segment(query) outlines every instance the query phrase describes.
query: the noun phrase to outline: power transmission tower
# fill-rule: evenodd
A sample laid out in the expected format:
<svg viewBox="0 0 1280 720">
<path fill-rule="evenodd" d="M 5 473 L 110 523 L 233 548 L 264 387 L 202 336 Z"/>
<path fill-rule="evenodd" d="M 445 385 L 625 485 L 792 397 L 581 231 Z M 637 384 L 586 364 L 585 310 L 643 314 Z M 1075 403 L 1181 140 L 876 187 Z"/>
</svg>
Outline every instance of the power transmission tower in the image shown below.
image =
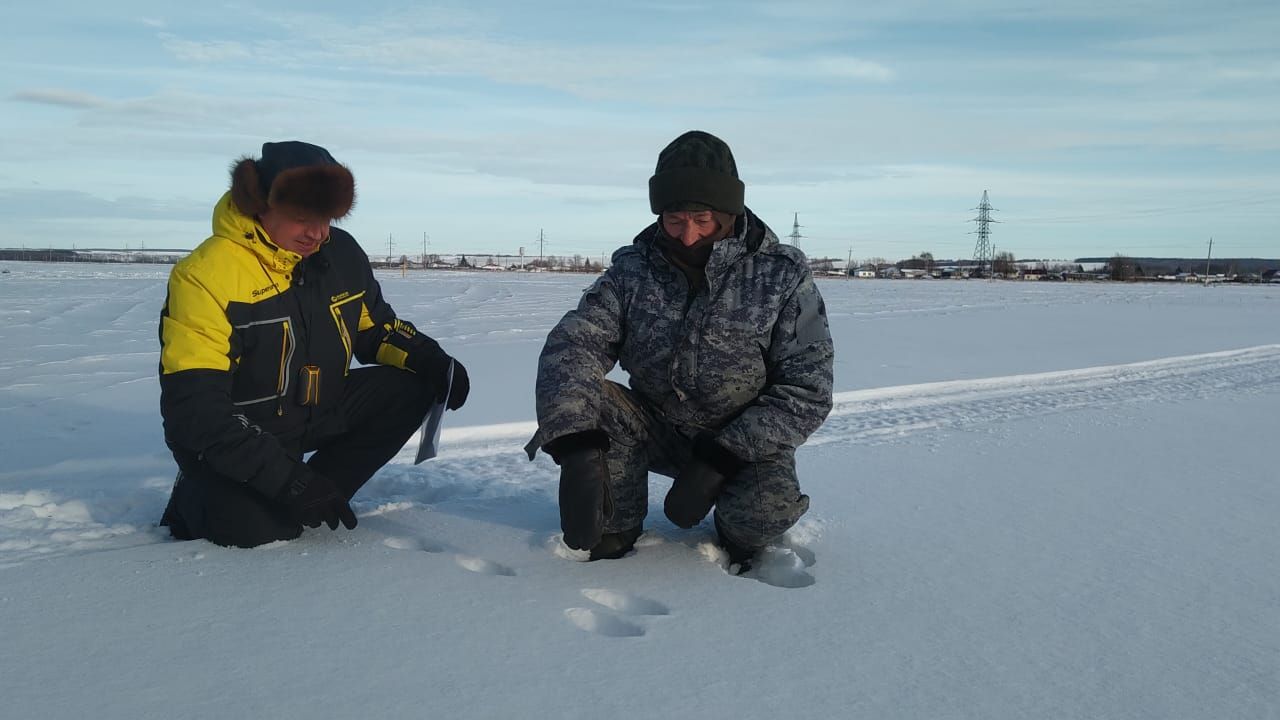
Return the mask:
<svg viewBox="0 0 1280 720">
<path fill-rule="evenodd" d="M 393 245 L 392 240 L 392 235 L 393 234 L 389 233 L 388 238 L 388 246 L 387 261 L 387 265 L 390 266 L 392 262 L 392 249 Z"/>
<path fill-rule="evenodd" d="M 543 230 L 540 229 L 538 244 L 539 242 L 539 260 L 541 265 L 543 260 L 544 252 L 545 239 Z"/>
<path fill-rule="evenodd" d="M 799 248 L 799 240 L 805 237 L 799 233 L 801 227 L 798 223 L 798 211 L 794 216 L 792 233 L 788 236 L 791 241 L 793 246 Z"/>
<path fill-rule="evenodd" d="M 1000 222 L 991 218 L 991 212 L 996 209 L 991 207 L 988 198 L 988 191 L 984 190 L 981 202 L 976 209 L 979 214 L 969 222 L 978 222 L 976 233 L 978 237 L 973 258 L 978 265 L 978 275 L 982 276 L 992 264 L 994 259 L 994 252 L 990 240 L 990 231 L 989 224 Z"/>
</svg>

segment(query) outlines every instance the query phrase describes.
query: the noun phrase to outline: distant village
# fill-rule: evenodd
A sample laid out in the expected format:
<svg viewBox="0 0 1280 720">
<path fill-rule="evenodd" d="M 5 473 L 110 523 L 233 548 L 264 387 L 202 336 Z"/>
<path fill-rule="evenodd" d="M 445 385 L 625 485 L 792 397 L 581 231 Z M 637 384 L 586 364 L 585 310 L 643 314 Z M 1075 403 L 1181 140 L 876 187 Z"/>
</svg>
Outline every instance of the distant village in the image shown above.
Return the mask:
<svg viewBox="0 0 1280 720">
<path fill-rule="evenodd" d="M 1001 252 L 988 262 L 973 260 L 936 259 L 927 251 L 903 260 L 889 261 L 879 257 L 857 262 L 847 258 L 813 257 L 808 261 L 816 277 L 849 279 L 930 280 L 961 279 L 999 279 L 1029 281 L 1100 281 L 1280 284 L 1280 260 L 1251 258 L 1196 259 L 1184 258 L 1137 258 L 1120 255 L 1069 260 L 1017 259 L 1009 252 Z M 374 267 L 405 272 L 422 270 L 541 273 L 600 273 L 607 266 L 608 256 L 533 256 L 484 253 L 411 255 L 369 255 Z M 0 248 L 0 260 L 42 262 L 134 263 L 173 264 L 191 251 L 184 249 L 56 249 Z"/>
</svg>

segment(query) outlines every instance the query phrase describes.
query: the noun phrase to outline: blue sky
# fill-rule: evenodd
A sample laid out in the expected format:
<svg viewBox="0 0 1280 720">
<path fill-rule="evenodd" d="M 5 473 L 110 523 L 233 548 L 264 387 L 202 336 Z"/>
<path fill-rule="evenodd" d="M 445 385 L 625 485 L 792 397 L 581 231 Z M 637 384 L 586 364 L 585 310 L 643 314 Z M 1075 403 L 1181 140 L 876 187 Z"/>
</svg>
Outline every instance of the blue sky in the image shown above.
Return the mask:
<svg viewBox="0 0 1280 720">
<path fill-rule="evenodd" d="M 540 229 L 549 254 L 598 256 L 626 243 L 650 220 L 646 184 L 659 149 L 685 129 L 704 129 L 723 137 L 734 149 L 750 207 L 784 237 L 798 212 L 810 256 L 899 259 L 926 250 L 938 257 L 972 257 L 974 209 L 986 189 L 997 212 L 991 242 L 1021 258 L 1127 255 L 1202 256 L 1212 235 L 1215 255 L 1280 257 L 1280 5 L 1272 1 L 1027 3 L 1011 1 L 856 3 L 841 2 L 441 3 L 262 3 L 54 2 L 5 9 L 9 32 L 0 52 L 0 216 L 0 247 L 194 247 L 208 234 L 210 209 L 226 186 L 232 160 L 257 153 L 263 140 L 302 139 L 324 145 L 357 175 L 358 206 L 345 225 L 371 253 L 419 254 L 427 234 L 430 252 L 535 253 Z"/>
</svg>

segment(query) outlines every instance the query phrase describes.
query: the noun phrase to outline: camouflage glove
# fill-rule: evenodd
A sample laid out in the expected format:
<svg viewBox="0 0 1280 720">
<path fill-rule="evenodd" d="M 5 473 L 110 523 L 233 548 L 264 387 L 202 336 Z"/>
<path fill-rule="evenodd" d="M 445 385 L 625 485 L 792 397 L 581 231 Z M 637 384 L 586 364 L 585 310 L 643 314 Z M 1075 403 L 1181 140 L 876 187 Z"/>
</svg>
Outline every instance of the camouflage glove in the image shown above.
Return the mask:
<svg viewBox="0 0 1280 720">
<path fill-rule="evenodd" d="M 546 444 L 543 449 L 560 465 L 559 504 L 564 544 L 573 549 L 588 550 L 596 546 L 602 537 L 605 520 L 613 513 L 607 486 L 609 475 L 606 459 L 609 438 L 599 429 L 564 436 Z"/>
<path fill-rule="evenodd" d="M 664 501 L 664 513 L 673 523 L 682 528 L 691 528 L 699 523 L 708 514 L 715 503 L 727 479 L 736 474 L 744 464 L 738 457 L 718 444 L 710 433 L 700 433 L 694 440 L 692 457 L 679 472 Z"/>
<path fill-rule="evenodd" d="M 349 504 L 332 481 L 328 477 L 312 471 L 304 465 L 299 465 L 291 475 L 291 479 L 279 499 L 293 520 L 307 527 L 316 528 L 323 522 L 332 530 L 336 530 L 340 521 L 348 530 L 357 527 L 357 519 Z"/>
</svg>

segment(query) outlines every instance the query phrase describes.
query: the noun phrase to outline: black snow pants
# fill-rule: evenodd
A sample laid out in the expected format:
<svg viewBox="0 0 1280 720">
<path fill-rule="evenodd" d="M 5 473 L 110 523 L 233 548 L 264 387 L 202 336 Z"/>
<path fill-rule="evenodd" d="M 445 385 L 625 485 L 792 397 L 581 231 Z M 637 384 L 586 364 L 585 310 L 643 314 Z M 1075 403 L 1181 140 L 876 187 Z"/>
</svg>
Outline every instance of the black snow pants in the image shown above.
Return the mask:
<svg viewBox="0 0 1280 720">
<path fill-rule="evenodd" d="M 434 400 L 426 384 L 417 375 L 393 367 L 375 366 L 353 369 L 348 376 L 338 410 L 345 430 L 338 434 L 315 438 L 306 435 L 286 448 L 301 458 L 305 453 L 315 451 L 307 462 L 310 468 L 332 480 L 349 501 L 371 476 L 398 452 L 421 423 Z M 277 502 L 242 484 L 219 474 L 191 452 L 174 451 L 180 471 L 160 524 L 169 527 L 171 535 L 179 540 L 206 539 L 223 546 L 252 547 L 278 540 L 295 539 L 304 529 Z"/>
</svg>

